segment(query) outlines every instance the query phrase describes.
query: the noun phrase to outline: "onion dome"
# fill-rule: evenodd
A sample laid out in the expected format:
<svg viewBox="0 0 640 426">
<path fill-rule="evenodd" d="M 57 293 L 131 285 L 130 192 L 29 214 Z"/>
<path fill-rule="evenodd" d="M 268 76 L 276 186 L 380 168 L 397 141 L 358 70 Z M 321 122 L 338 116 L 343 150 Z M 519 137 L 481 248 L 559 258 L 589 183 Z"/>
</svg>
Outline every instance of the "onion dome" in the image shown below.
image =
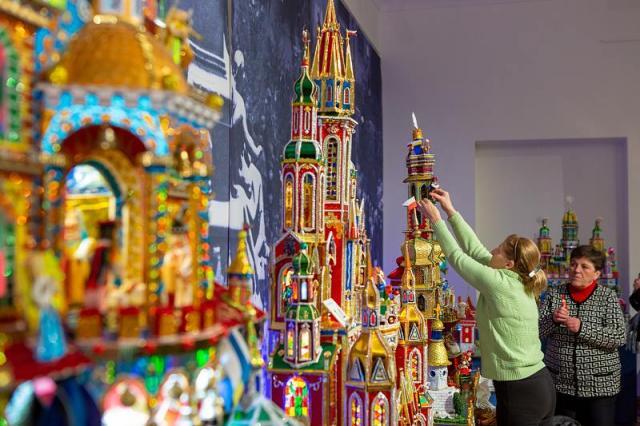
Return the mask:
<svg viewBox="0 0 640 426">
<path fill-rule="evenodd" d="M 137 26 L 119 19 L 114 16 L 100 15 L 95 17 L 93 22 L 87 24 L 75 35 L 59 62 L 47 72 L 46 77 L 50 83 L 61 85 L 90 85 L 120 87 L 141 90 L 165 90 L 185 94 L 190 90 L 181 70 L 174 62 L 168 49 L 142 26 Z"/>
<path fill-rule="evenodd" d="M 322 151 L 318 143 L 312 140 L 291 140 L 285 147 L 283 154 L 284 160 L 299 160 L 303 159 L 321 161 L 322 157 Z"/>
<path fill-rule="evenodd" d="M 317 309 L 315 305 L 306 303 L 294 304 L 296 305 L 288 307 L 286 314 L 286 319 L 291 320 L 309 321 L 318 318 L 320 318 L 320 314 Z"/>
<path fill-rule="evenodd" d="M 577 217 L 575 213 L 572 209 L 568 209 L 565 213 L 563 217 L 563 224 L 567 225 L 568 224 L 577 224 Z"/>
<path fill-rule="evenodd" d="M 293 258 L 292 262 L 295 274 L 299 276 L 307 276 L 312 275 L 311 268 L 312 265 L 309 257 L 307 251 L 307 247 L 308 247 L 306 243 L 300 243 L 300 252 Z"/>
<path fill-rule="evenodd" d="M 601 225 L 602 219 L 598 217 L 595 221 L 594 227 L 592 231 L 592 236 L 590 240 L 590 244 L 597 250 L 604 252 L 605 250 L 605 242 L 602 236 L 602 230 Z"/>
<path fill-rule="evenodd" d="M 316 85 L 309 75 L 309 40 L 308 33 L 305 29 L 303 33 L 303 40 L 305 45 L 303 58 L 301 66 L 301 74 L 294 84 L 294 93 L 293 104 L 302 104 L 315 105 L 317 101 L 317 94 L 318 90 Z"/>
<path fill-rule="evenodd" d="M 592 231 L 592 237 L 593 239 L 598 238 L 600 238 L 602 233 L 601 224 L 601 219 L 597 218 L 595 221 L 594 227 Z"/>
<path fill-rule="evenodd" d="M 542 238 L 546 238 L 550 236 L 550 230 L 547 224 L 548 224 L 548 220 L 547 218 L 543 218 L 542 221 L 542 225 L 540 229 L 539 230 L 539 237 Z"/>
</svg>

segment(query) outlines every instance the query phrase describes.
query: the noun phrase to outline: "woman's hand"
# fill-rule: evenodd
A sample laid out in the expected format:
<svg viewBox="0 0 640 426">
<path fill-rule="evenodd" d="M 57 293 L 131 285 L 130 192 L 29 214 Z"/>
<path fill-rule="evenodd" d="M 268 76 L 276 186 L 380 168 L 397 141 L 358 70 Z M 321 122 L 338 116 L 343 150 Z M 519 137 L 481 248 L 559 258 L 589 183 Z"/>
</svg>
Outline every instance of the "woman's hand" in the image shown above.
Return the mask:
<svg viewBox="0 0 640 426">
<path fill-rule="evenodd" d="M 562 324 L 566 324 L 566 322 L 569 317 L 568 309 L 563 305 L 554 311 L 553 316 L 553 320 L 555 323 Z"/>
<path fill-rule="evenodd" d="M 456 212 L 451 201 L 450 194 L 446 191 L 442 189 L 435 189 L 430 193 L 431 197 L 439 203 L 446 214 L 450 217 Z"/>
<path fill-rule="evenodd" d="M 439 211 L 437 207 L 430 200 L 424 199 L 419 201 L 418 208 L 422 215 L 426 217 L 431 223 L 431 224 L 435 224 L 437 221 L 441 220 L 441 216 Z"/>
<path fill-rule="evenodd" d="M 565 322 L 567 329 L 573 333 L 578 333 L 580 329 L 581 323 L 580 319 L 575 317 L 568 317 Z"/>
</svg>

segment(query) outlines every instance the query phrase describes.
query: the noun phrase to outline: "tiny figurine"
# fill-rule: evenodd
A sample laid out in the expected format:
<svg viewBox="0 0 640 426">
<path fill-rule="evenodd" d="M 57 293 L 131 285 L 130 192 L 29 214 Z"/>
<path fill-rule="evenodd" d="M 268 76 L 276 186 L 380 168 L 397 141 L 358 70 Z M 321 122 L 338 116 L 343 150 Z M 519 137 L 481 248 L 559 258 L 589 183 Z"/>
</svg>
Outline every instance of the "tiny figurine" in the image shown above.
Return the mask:
<svg viewBox="0 0 640 426">
<path fill-rule="evenodd" d="M 49 249 L 32 253 L 29 263 L 34 276 L 32 287 L 32 297 L 40 312 L 39 333 L 36 350 L 36 358 L 41 362 L 52 362 L 64 356 L 66 351 L 66 340 L 59 313 L 51 304 L 61 284 L 59 280 L 62 275 L 55 257 Z"/>
</svg>

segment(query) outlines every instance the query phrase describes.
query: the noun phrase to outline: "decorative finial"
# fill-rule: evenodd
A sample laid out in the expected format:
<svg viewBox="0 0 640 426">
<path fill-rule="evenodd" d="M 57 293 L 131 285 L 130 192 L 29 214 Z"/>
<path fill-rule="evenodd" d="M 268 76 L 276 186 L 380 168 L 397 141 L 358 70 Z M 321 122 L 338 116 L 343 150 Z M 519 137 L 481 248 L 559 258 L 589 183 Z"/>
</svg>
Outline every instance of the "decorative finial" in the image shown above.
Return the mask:
<svg viewBox="0 0 640 426">
<path fill-rule="evenodd" d="M 412 133 L 412 137 L 413 141 L 420 141 L 424 138 L 423 137 L 422 129 L 419 128 L 415 114 L 416 113 L 412 113 L 413 126 L 414 126 Z"/>
<path fill-rule="evenodd" d="M 574 197 L 571 195 L 567 195 L 565 199 L 567 204 L 569 207 L 570 208 L 574 201 Z"/>
<path fill-rule="evenodd" d="M 303 56 L 302 65 L 304 67 L 308 67 L 310 59 L 309 58 L 310 47 L 310 42 L 309 31 L 305 28 L 302 33 L 302 39 L 304 47 L 304 52 Z"/>
</svg>

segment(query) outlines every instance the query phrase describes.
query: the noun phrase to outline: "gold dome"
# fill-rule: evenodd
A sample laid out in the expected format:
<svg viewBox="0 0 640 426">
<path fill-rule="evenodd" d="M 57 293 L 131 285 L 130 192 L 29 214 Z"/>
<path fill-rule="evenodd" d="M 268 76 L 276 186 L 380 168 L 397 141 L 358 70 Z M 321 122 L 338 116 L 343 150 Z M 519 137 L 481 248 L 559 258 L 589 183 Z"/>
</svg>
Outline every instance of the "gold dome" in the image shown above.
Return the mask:
<svg viewBox="0 0 640 426">
<path fill-rule="evenodd" d="M 168 90 L 184 94 L 188 93 L 188 85 L 179 67 L 173 61 L 170 53 L 164 45 L 145 29 L 120 20 L 112 16 L 97 15 L 94 21 L 84 26 L 71 41 L 61 60 L 48 71 L 47 78 L 51 83 L 59 85 L 75 84 L 82 85 L 101 85 L 137 89 Z"/>
<path fill-rule="evenodd" d="M 447 351 L 443 341 L 436 341 L 438 342 L 433 342 L 428 345 L 428 365 L 435 367 L 445 367 L 451 365 L 451 362 L 449 361 Z"/>
<path fill-rule="evenodd" d="M 442 321 L 438 318 L 435 318 L 432 322 L 432 330 L 440 331 L 444 330 L 444 325 Z"/>
</svg>

